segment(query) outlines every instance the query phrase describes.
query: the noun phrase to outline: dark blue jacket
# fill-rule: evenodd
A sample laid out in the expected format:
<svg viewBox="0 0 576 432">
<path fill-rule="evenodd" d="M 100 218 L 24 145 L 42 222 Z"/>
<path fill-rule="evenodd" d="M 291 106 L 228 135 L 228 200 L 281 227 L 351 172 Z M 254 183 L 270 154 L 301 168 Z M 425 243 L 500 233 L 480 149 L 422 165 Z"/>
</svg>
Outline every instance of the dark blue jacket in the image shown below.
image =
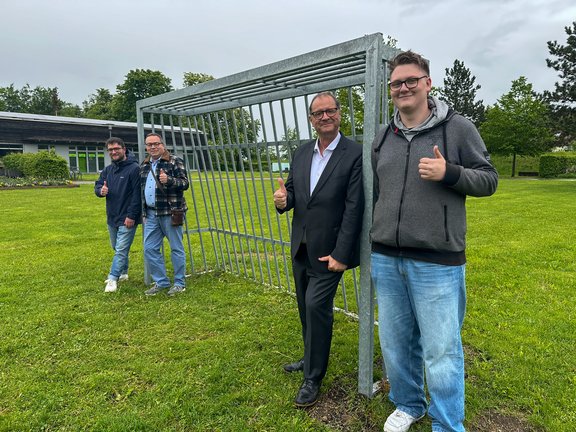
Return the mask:
<svg viewBox="0 0 576 432">
<path fill-rule="evenodd" d="M 107 223 L 112 226 L 117 227 L 124 225 L 125 218 L 127 217 L 136 221 L 136 225 L 140 222 L 141 214 L 140 181 L 139 166 L 138 162 L 131 152 L 127 152 L 127 158 L 117 163 L 113 162 L 104 168 L 95 184 L 94 190 L 97 197 L 101 197 L 100 192 L 105 180 L 109 190 L 106 199 Z"/>
</svg>

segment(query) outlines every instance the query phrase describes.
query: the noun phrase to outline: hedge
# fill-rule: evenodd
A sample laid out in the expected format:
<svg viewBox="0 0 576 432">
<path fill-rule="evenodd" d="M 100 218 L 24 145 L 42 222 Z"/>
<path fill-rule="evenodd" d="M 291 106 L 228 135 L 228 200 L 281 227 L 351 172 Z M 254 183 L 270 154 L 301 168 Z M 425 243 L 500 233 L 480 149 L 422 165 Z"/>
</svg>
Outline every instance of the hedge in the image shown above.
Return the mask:
<svg viewBox="0 0 576 432">
<path fill-rule="evenodd" d="M 544 178 L 557 177 L 576 177 L 576 152 L 560 152 L 556 153 L 547 153 L 540 156 L 539 176 Z"/>
<path fill-rule="evenodd" d="M 33 177 L 39 179 L 68 179 L 69 175 L 69 171 L 67 161 L 53 151 L 41 151 L 37 153 L 14 153 L 6 155 L 3 159 L 4 164 L 6 169 L 13 170 L 26 177 Z"/>
</svg>

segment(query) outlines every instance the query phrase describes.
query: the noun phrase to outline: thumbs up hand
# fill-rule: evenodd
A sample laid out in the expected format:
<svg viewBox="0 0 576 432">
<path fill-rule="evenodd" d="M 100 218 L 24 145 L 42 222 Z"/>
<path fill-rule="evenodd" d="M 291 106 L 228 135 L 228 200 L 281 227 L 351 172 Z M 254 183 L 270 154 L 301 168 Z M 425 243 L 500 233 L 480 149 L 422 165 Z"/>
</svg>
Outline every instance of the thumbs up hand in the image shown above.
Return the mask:
<svg viewBox="0 0 576 432">
<path fill-rule="evenodd" d="M 160 169 L 160 173 L 158 177 L 161 183 L 163 184 L 167 184 L 168 180 L 168 176 L 163 169 Z"/>
<path fill-rule="evenodd" d="M 285 208 L 287 204 L 287 191 L 285 186 L 284 181 L 282 178 L 278 178 L 279 188 L 274 193 L 274 203 L 276 207 L 277 208 L 281 210 Z"/>
<path fill-rule="evenodd" d="M 425 180 L 438 181 L 442 181 L 446 173 L 446 161 L 443 156 L 440 152 L 438 146 L 434 146 L 433 150 L 434 154 L 434 158 L 421 158 L 418 166 L 420 177 Z"/>
<path fill-rule="evenodd" d="M 100 191 L 100 195 L 102 196 L 106 196 L 108 194 L 108 190 L 107 183 L 105 180 L 104 183 Z"/>
</svg>

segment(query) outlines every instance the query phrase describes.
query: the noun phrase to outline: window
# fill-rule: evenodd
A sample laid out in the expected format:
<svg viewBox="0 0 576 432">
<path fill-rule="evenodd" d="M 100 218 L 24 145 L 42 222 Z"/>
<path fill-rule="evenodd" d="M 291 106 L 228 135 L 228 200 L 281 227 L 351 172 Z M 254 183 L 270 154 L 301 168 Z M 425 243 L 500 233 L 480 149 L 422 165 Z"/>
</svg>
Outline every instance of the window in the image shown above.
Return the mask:
<svg viewBox="0 0 576 432">
<path fill-rule="evenodd" d="M 71 170 L 77 170 L 83 173 L 97 173 L 104 169 L 105 165 L 104 160 L 104 149 L 93 146 L 69 146 L 69 164 Z"/>
</svg>

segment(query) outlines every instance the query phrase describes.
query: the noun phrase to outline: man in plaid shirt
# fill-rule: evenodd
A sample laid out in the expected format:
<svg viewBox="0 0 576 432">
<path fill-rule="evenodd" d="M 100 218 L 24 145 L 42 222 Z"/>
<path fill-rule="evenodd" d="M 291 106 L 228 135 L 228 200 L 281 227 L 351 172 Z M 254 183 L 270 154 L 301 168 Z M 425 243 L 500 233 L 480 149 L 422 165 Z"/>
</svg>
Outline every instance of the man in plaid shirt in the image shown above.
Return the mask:
<svg viewBox="0 0 576 432">
<path fill-rule="evenodd" d="M 171 222 L 171 208 L 187 209 L 183 193 L 189 186 L 186 170 L 182 159 L 171 154 L 166 149 L 161 135 L 154 133 L 149 133 L 145 140 L 148 156 L 141 165 L 140 174 L 144 223 L 144 254 L 147 266 L 154 283 L 144 294 L 149 295 L 154 295 L 165 289 L 169 289 L 167 294 L 172 296 L 185 290 L 186 256 L 182 239 L 183 235 L 182 226 L 173 226 Z M 167 276 L 164 258 L 161 251 L 165 236 L 169 241 L 174 274 L 174 283 L 172 286 Z"/>
</svg>

